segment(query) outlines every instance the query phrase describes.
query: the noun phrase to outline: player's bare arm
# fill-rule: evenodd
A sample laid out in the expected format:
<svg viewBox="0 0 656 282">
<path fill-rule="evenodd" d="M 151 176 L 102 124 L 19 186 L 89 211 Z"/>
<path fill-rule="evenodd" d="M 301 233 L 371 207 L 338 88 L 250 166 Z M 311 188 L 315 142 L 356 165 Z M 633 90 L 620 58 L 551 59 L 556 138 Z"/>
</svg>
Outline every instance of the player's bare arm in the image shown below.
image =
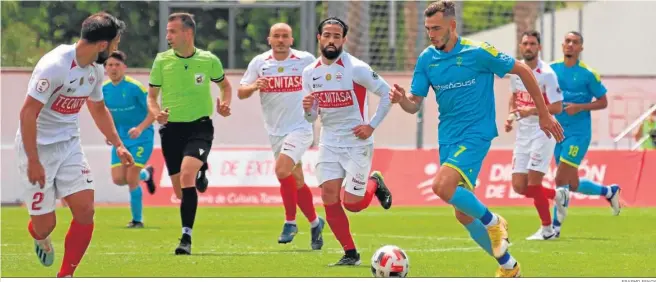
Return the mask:
<svg viewBox="0 0 656 282">
<path fill-rule="evenodd" d="M 166 124 L 168 121 L 168 115 L 169 117 L 168 109 L 162 110 L 157 100 L 158 100 L 160 92 L 160 87 L 156 87 L 151 85 L 148 90 L 148 94 L 147 103 L 150 116 L 151 115 L 161 124 Z"/>
<path fill-rule="evenodd" d="M 516 104 L 516 97 L 515 93 L 511 93 L 510 95 L 509 102 L 509 115 L 505 122 L 505 132 L 509 132 L 513 129 L 512 125 L 513 123 L 516 118 L 517 109 Z"/>
<path fill-rule="evenodd" d="M 529 93 L 535 104 L 538 112 L 540 127 L 549 138 L 553 135 L 558 142 L 562 141 L 564 139 L 563 130 L 561 126 L 549 112 L 546 103 L 542 94 L 537 80 L 533 74 L 531 69 L 525 64 L 520 62 L 515 62 L 515 63 L 512 69 L 509 73 L 519 76 L 519 77 Z"/>
<path fill-rule="evenodd" d="M 565 104 L 565 109 L 564 109 L 569 115 L 573 115 L 579 112 L 584 111 L 590 111 L 601 110 L 607 108 L 608 102 L 606 95 L 604 95 L 590 103 L 578 104 L 569 103 Z"/>
<path fill-rule="evenodd" d="M 128 133 L 130 136 L 130 138 L 134 139 L 139 137 L 143 131 L 145 129 L 152 124 L 155 120 L 155 116 L 150 113 L 150 110 L 149 112 L 145 119 L 137 126 L 129 130 Z"/>
<path fill-rule="evenodd" d="M 126 166 L 130 166 L 134 164 L 133 158 L 122 142 L 116 130 L 111 114 L 105 105 L 104 101 L 95 102 L 91 100 L 87 100 L 87 107 L 96 125 L 101 132 L 110 143 L 117 148 L 117 153 L 122 162 Z"/>
<path fill-rule="evenodd" d="M 232 87 L 228 79 L 223 79 L 222 81 L 217 83 L 217 84 L 221 90 L 220 98 L 218 99 L 216 105 L 218 113 L 222 116 L 226 117 L 231 115 L 230 110 L 230 106 L 232 98 Z"/>
<path fill-rule="evenodd" d="M 364 85 L 370 92 L 380 97 L 380 100 L 376 110 L 369 123 L 369 124 L 358 125 L 352 129 L 356 136 L 361 139 L 367 139 L 372 135 L 374 130 L 377 128 L 387 115 L 391 107 L 391 100 L 388 94 L 391 89 L 384 79 L 375 72 L 369 68 L 365 68 L 359 66 L 356 73 L 359 74 L 356 78 L 360 84 Z"/>
<path fill-rule="evenodd" d="M 45 184 L 45 172 L 43 167 L 39 160 L 37 146 L 37 119 L 40 112 L 44 105 L 43 103 L 28 95 L 20 112 L 20 127 L 24 149 L 28 159 L 28 180 L 32 185 L 38 183 L 42 189 Z"/>
<path fill-rule="evenodd" d="M 303 108 L 305 112 L 305 118 L 308 122 L 313 123 L 318 117 L 319 113 L 319 109 L 314 109 L 313 107 L 316 102 L 316 100 L 314 96 L 310 94 L 304 97 L 302 102 Z"/>
<path fill-rule="evenodd" d="M 267 79 L 262 77 L 257 79 L 254 83 L 247 85 L 243 85 L 238 88 L 238 98 L 242 100 L 251 97 L 255 92 L 264 89 L 265 87 L 266 89 Z"/>
<path fill-rule="evenodd" d="M 398 103 L 405 112 L 412 114 L 418 112 L 422 105 L 424 97 L 414 95 L 411 93 L 406 95 L 405 89 L 395 83 L 394 86 L 391 90 L 389 95 L 391 103 L 394 104 Z"/>
</svg>

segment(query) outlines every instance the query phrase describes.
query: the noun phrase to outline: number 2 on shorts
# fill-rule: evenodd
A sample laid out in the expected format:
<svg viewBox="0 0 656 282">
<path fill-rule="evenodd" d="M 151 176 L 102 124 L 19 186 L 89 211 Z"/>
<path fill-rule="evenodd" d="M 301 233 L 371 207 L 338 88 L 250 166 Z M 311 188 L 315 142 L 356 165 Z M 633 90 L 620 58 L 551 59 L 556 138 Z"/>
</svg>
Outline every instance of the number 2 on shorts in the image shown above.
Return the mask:
<svg viewBox="0 0 656 282">
<path fill-rule="evenodd" d="M 457 150 L 454 154 L 454 157 L 457 157 L 467 149 L 465 146 L 461 145 L 459 145 L 459 147 L 458 152 Z"/>
<path fill-rule="evenodd" d="M 33 202 L 31 207 L 33 211 L 37 211 L 42 209 L 41 208 L 39 205 L 44 199 L 44 194 L 41 192 L 35 192 L 33 196 Z"/>
<path fill-rule="evenodd" d="M 144 147 L 140 146 L 138 148 L 137 146 L 137 151 L 136 156 L 140 158 L 141 158 L 144 151 Z"/>
</svg>

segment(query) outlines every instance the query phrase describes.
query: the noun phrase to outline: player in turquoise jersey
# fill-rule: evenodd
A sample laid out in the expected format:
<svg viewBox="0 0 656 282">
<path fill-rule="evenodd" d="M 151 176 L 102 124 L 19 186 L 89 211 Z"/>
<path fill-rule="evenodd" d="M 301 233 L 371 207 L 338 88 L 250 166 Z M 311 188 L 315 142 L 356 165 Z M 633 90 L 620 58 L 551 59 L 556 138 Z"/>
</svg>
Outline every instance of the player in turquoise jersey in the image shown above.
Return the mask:
<svg viewBox="0 0 656 282">
<path fill-rule="evenodd" d="M 566 138 L 562 143 L 556 145 L 554 153 L 555 162 L 558 166 L 555 179 L 557 186 L 588 195 L 600 195 L 610 203 L 614 215 L 618 215 L 620 211 L 619 197 L 621 188 L 616 184 L 605 186 L 585 178 L 579 179 L 579 173 L 578 168 L 588 149 L 592 137 L 591 116 L 591 111 L 605 109 L 608 103 L 606 94 L 607 90 L 603 84 L 598 73 L 579 60 L 579 56 L 583 49 L 583 36 L 577 32 L 568 32 L 562 44 L 564 59 L 550 64 L 555 72 L 564 97 L 563 103 L 565 108 L 560 114 L 556 115 L 557 120 L 562 124 Z M 560 236 L 561 225 L 567 213 L 557 214 L 555 206 L 553 223 L 556 237 Z M 565 211 L 569 202 L 565 202 L 561 210 Z"/>
<path fill-rule="evenodd" d="M 154 135 L 153 123 L 155 117 L 148 114 L 147 101 L 147 89 L 138 81 L 125 75 L 126 65 L 126 55 L 120 51 L 114 51 L 105 63 L 106 72 L 110 79 L 105 82 L 102 89 L 106 105 L 112 115 L 116 129 L 122 141 L 134 157 L 135 165 L 129 168 L 122 165 L 116 153 L 115 146 L 112 151 L 111 170 L 113 182 L 118 186 L 128 185 L 130 192 L 130 204 L 132 219 L 128 224 L 128 228 L 143 228 L 143 219 L 142 192 L 139 182 L 144 181 L 151 195 L 155 192 L 155 184 L 152 178 L 153 172 L 153 166 L 146 166 L 153 149 Z"/>
<path fill-rule="evenodd" d="M 425 12 L 425 27 L 432 44 L 422 52 L 416 64 L 409 96 L 398 84 L 390 93 L 392 103 L 398 103 L 407 113 L 417 113 L 431 86 L 435 93 L 439 109 L 439 124 L 438 128 L 439 152 L 441 167 L 433 183 L 433 191 L 444 201 L 454 206 L 456 210 L 456 217 L 467 229 L 474 240 L 488 253 L 497 259 L 500 266 L 495 276 L 500 277 L 521 277 L 520 266 L 508 252 L 508 229 L 506 220 L 501 216 L 491 213 L 485 205 L 478 200 L 472 191 L 479 171 L 493 139 L 498 135 L 495 116 L 494 75 L 502 77 L 511 72 L 519 76 L 536 104 L 541 129 L 549 136 L 553 136 L 558 140 L 563 140 L 562 128 L 549 113 L 537 81 L 529 67 L 498 51 L 491 45 L 477 42 L 458 36 L 456 30 L 455 3 L 451 1 L 438 1 L 429 5 Z"/>
</svg>

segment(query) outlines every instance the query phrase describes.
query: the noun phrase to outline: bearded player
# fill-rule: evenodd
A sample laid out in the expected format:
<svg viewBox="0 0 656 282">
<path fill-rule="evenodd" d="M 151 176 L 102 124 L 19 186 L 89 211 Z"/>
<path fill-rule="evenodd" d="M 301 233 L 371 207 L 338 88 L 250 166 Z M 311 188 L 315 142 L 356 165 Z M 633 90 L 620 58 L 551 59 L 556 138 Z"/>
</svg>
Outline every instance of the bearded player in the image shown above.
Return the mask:
<svg viewBox="0 0 656 282">
<path fill-rule="evenodd" d="M 268 41 L 272 49 L 253 58 L 249 64 L 248 68 L 241 81 L 241 86 L 238 90 L 238 99 L 248 99 L 254 92 L 259 91 L 265 124 L 276 160 L 275 169 L 276 175 L 281 185 L 280 190 L 285 211 L 285 221 L 282 232 L 278 239 L 278 243 L 290 243 L 298 231 L 296 220 L 296 204 L 311 224 L 311 249 L 320 250 L 323 245 L 322 231 L 326 222 L 317 216 L 313 203 L 313 197 L 309 187 L 305 184 L 301 162 L 302 156 L 314 139 L 312 124 L 305 121 L 303 110 L 300 106 L 303 100 L 302 77 L 302 70 L 315 60 L 314 56 L 307 52 L 300 51 L 290 48 L 293 44 L 292 29 L 288 24 L 278 23 L 271 26 Z"/>
<path fill-rule="evenodd" d="M 549 189 L 542 186 L 543 177 L 548 170 L 555 146 L 557 142 L 553 137 L 548 137 L 540 128 L 535 103 L 520 78 L 516 75 L 511 75 L 510 115 L 505 124 L 505 131 L 509 132 L 513 127 L 514 120 L 518 119 L 515 148 L 513 152 L 513 166 L 512 185 L 514 190 L 518 193 L 532 199 L 541 220 L 541 228 L 527 240 L 547 240 L 556 238 L 552 225 L 548 199 L 555 200 L 558 213 L 565 213 L 564 206 L 569 199 L 569 193 L 561 187 L 557 190 Z M 537 80 L 549 112 L 553 115 L 561 112 L 563 95 L 559 87 L 556 75 L 548 64 L 539 59 L 539 54 L 541 50 L 540 35 L 538 31 L 528 31 L 523 34 L 519 47 L 520 52 L 524 60 L 522 62 L 530 67 Z"/>
<path fill-rule="evenodd" d="M 308 95 L 303 98 L 303 106 L 307 120 L 312 123 L 321 114 L 321 132 L 318 161 L 316 169 L 318 181 L 320 186 L 328 224 L 345 252 L 344 256 L 334 265 L 359 265 L 361 261 L 350 232 L 349 222 L 343 208 L 353 212 L 359 212 L 368 207 L 375 194 L 384 209 L 389 209 L 392 204 L 391 193 L 384 183 L 381 172 L 375 171 L 369 175 L 372 166 L 373 150 L 373 132 L 381 123 L 389 111 L 391 105 L 388 95 L 390 88 L 383 78 L 373 71 L 370 66 L 342 50 L 349 28 L 343 21 L 337 18 L 328 18 L 319 24 L 317 34 L 322 56 L 303 70 L 303 88 Z M 381 97 L 378 107 L 373 117 L 369 120 L 367 90 Z M 343 207 L 340 198 L 342 186 L 345 190 Z"/>
<path fill-rule="evenodd" d="M 28 85 L 27 96 L 20 113 L 20 124 L 16 139 L 18 155 L 18 166 L 22 181 L 21 186 L 25 194 L 25 203 L 31 218 L 28 224 L 28 230 L 35 243 L 34 250 L 40 263 L 47 267 L 53 265 L 55 253 L 50 236 L 56 225 L 56 198 L 63 199 L 71 211 L 73 218 L 65 239 L 63 261 L 57 277 L 71 277 L 80 263 L 90 243 L 94 227 L 94 202 L 93 177 L 81 145 L 78 122 L 79 112 L 86 101 L 89 112 L 105 138 L 116 148 L 116 153 L 122 164 L 128 167 L 134 164 L 133 158 L 122 142 L 115 128 L 111 115 L 103 102 L 102 81 L 104 74 L 103 64 L 111 52 L 116 51 L 125 23 L 106 13 L 98 13 L 88 17 L 82 24 L 80 40 L 74 45 L 61 45 L 44 55 L 36 65 Z"/>
</svg>

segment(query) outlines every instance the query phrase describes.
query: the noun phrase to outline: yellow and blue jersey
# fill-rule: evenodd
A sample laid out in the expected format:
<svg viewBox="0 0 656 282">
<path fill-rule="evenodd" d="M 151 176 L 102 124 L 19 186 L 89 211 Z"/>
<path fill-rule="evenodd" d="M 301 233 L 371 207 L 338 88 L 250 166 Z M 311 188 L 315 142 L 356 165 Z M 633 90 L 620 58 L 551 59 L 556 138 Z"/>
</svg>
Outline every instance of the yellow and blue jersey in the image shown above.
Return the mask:
<svg viewBox="0 0 656 282">
<path fill-rule="evenodd" d="M 592 102 L 593 97 L 599 99 L 607 93 L 607 90 L 601 81 L 600 75 L 594 70 L 581 61 L 571 67 L 567 67 L 562 60 L 554 62 L 550 65 L 556 73 L 561 90 L 562 89 L 564 98 L 563 103 L 572 103 L 579 104 Z M 565 136 L 574 136 L 591 137 L 591 111 L 582 111 L 574 115 L 570 115 L 563 111 L 555 117 L 563 127 Z"/>
<path fill-rule="evenodd" d="M 419 57 L 415 68 L 410 91 L 413 95 L 426 97 L 430 87 L 435 91 L 439 114 L 438 136 L 440 145 L 456 144 L 468 138 L 478 138 L 490 141 L 498 135 L 496 124 L 494 88 L 494 75 L 502 77 L 512 70 L 515 63 L 515 59 L 497 50 L 489 44 L 476 42 L 466 38 L 459 37 L 457 43 L 450 52 L 444 52 L 432 46 L 425 49 Z"/>
<path fill-rule="evenodd" d="M 114 121 L 117 130 L 124 143 L 128 143 L 130 139 L 128 132 L 131 128 L 138 126 L 148 116 L 147 97 L 147 89 L 138 81 L 126 75 L 124 79 L 115 85 L 109 80 L 104 83 L 102 89 L 106 106 L 110 111 Z M 154 132 L 153 125 L 149 125 L 138 139 L 142 140 L 145 138 L 153 139 Z"/>
</svg>

